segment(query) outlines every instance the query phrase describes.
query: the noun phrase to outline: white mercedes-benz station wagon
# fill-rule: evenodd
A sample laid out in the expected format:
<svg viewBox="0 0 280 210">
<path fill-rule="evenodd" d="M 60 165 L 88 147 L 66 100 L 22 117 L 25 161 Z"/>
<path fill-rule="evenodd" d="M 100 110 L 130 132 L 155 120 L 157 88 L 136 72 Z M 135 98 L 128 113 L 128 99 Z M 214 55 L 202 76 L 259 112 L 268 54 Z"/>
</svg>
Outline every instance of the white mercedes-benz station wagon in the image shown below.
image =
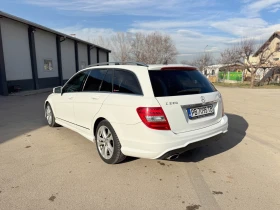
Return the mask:
<svg viewBox="0 0 280 210">
<path fill-rule="evenodd" d="M 222 96 L 201 72 L 192 66 L 180 65 L 148 65 L 140 63 L 113 64 L 109 63 L 101 63 L 79 71 L 62 87 L 53 88 L 53 93 L 48 96 L 44 106 L 48 124 L 52 127 L 60 125 L 77 132 L 91 141 L 95 141 L 98 153 L 103 161 L 110 164 L 115 164 L 124 160 L 126 156 L 155 159 L 176 159 L 182 152 L 207 144 L 211 141 L 216 140 L 223 134 L 227 132 L 228 126 L 228 119 L 224 112 Z"/>
</svg>

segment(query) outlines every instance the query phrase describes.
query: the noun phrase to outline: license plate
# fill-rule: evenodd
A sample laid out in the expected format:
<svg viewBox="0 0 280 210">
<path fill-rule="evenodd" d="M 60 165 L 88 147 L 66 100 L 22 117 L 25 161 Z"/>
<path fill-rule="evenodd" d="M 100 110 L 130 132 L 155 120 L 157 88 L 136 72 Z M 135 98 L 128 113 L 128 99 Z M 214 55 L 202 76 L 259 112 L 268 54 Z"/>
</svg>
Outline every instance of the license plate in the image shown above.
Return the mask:
<svg viewBox="0 0 280 210">
<path fill-rule="evenodd" d="M 212 104 L 210 105 L 204 106 L 193 108 L 189 108 L 187 109 L 188 113 L 189 119 L 195 119 L 211 115 L 215 114 L 214 113 L 214 109 Z"/>
</svg>

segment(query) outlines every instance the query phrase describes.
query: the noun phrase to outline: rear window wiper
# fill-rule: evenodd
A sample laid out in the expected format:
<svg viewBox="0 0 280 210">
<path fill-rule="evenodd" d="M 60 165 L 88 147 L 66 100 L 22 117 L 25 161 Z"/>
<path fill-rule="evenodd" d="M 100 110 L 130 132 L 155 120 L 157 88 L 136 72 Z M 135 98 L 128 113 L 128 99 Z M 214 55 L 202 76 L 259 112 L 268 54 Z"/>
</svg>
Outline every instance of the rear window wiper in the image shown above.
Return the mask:
<svg viewBox="0 0 280 210">
<path fill-rule="evenodd" d="M 183 93 L 192 94 L 199 94 L 201 91 L 202 90 L 198 88 L 194 88 L 192 89 L 188 89 L 177 91 L 177 94 L 185 94 Z"/>
</svg>

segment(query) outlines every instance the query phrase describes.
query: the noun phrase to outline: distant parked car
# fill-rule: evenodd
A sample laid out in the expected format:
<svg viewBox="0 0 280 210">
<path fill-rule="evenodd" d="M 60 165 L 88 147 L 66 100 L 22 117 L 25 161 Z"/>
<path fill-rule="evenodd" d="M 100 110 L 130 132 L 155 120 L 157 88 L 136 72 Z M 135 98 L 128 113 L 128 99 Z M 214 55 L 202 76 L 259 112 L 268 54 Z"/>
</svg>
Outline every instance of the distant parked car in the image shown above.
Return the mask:
<svg viewBox="0 0 280 210">
<path fill-rule="evenodd" d="M 219 136 L 227 132 L 228 126 L 228 119 L 224 112 L 222 96 L 208 80 L 194 67 L 183 65 L 147 65 L 139 63 L 128 65 L 108 65 L 104 65 L 92 66 L 78 72 L 62 87 L 56 87 L 46 100 L 44 108 L 48 124 L 53 127 L 59 124 L 79 133 L 88 139 L 96 142 L 97 150 L 102 160 L 110 164 L 115 164 L 124 160 L 126 156 L 130 156 L 154 159 L 175 159 L 183 152 L 208 143 L 210 141 L 217 140 Z"/>
</svg>

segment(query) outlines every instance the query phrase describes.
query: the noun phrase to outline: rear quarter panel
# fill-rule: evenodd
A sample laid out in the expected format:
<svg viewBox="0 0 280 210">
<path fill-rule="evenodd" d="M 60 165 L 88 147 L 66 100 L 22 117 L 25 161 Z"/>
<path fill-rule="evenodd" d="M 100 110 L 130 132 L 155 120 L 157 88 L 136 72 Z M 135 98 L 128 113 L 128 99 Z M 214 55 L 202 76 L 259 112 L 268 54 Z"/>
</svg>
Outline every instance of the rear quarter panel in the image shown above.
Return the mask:
<svg viewBox="0 0 280 210">
<path fill-rule="evenodd" d="M 94 122 L 99 118 L 101 117 L 106 119 L 110 122 L 112 123 L 125 124 L 129 125 L 136 124 L 141 122 L 141 120 L 136 110 L 139 107 L 154 107 L 159 106 L 159 104 L 157 100 L 153 97 L 146 97 L 138 95 L 133 95 L 113 93 L 105 100 L 102 107 L 95 117 Z"/>
</svg>

